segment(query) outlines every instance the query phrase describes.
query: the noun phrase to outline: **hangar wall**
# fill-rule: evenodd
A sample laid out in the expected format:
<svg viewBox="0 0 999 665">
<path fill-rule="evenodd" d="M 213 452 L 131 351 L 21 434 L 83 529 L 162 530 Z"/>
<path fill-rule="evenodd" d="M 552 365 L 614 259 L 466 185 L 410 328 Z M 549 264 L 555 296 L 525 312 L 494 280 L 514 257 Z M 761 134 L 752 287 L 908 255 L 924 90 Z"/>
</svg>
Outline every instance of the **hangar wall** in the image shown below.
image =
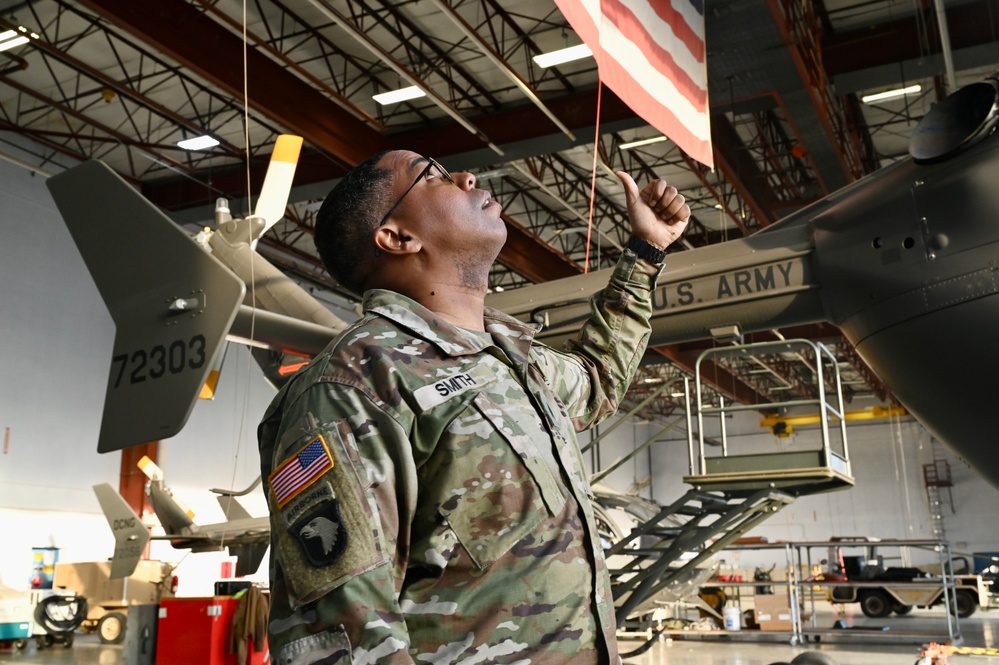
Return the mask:
<svg viewBox="0 0 999 665">
<path fill-rule="evenodd" d="M 952 453 L 910 416 L 892 421 L 848 422 L 847 434 L 855 488 L 801 497 L 746 535 L 765 537 L 769 540 L 816 541 L 845 536 L 862 536 L 886 539 L 933 540 L 933 527 L 923 475 L 923 465 L 942 458 L 949 463 L 954 487 L 941 489 L 943 525 L 954 552 L 999 552 L 999 534 L 993 526 L 999 510 L 999 491 Z M 690 488 L 681 479 L 689 471 L 686 434 L 682 424 L 609 476 L 606 483 L 616 488 L 633 491 L 666 505 L 676 500 Z M 803 428 L 781 440 L 759 425 L 760 414 L 745 411 L 727 422 L 729 449 L 732 454 L 790 451 L 820 447 L 817 431 Z M 631 430 L 632 441 L 624 443 L 619 440 L 603 447 L 600 460 L 606 464 L 635 449 L 656 433 L 662 426 L 642 425 Z M 782 555 L 767 552 L 738 554 L 735 558 L 749 568 Z M 720 433 L 706 429 L 706 435 L 720 439 Z M 850 411 L 864 409 L 863 403 L 848 407 Z M 718 454 L 709 447 L 707 455 Z"/>
<path fill-rule="evenodd" d="M 0 364 L 0 525 L 4 532 L 4 547 L 0 549 L 0 583 L 20 589 L 29 580 L 32 547 L 59 547 L 61 562 L 105 560 L 113 550 L 113 540 L 92 490 L 94 484 L 106 482 L 118 487 L 121 453 L 97 454 L 96 447 L 109 356 L 114 336 L 114 326 L 45 186 L 44 178 L 0 160 L 0 223 L 4 240 L 0 245 L 0 318 L 3 322 Z M 216 399 L 198 403 L 184 432 L 160 445 L 160 464 L 166 471 L 168 485 L 195 511 L 197 522 L 222 522 L 222 513 L 208 487 L 245 489 L 259 473 L 254 426 L 274 393 L 243 346 L 233 345 L 227 354 Z M 180 571 L 182 595 L 203 595 L 219 575 L 221 563 L 234 561 L 222 552 L 187 557 Z M 179 562 L 186 552 L 160 542 L 151 544 L 151 556 Z M 266 515 L 266 506 L 260 490 L 242 500 L 252 515 Z M 257 573 L 266 579 L 266 565 Z"/>
<path fill-rule="evenodd" d="M 0 549 L 0 584 L 22 588 L 30 575 L 32 547 L 60 547 L 60 561 L 100 561 L 113 550 L 113 542 L 91 488 L 98 482 L 118 483 L 120 453 L 97 454 L 96 443 L 113 326 L 41 178 L 0 160 L 0 220 L 4 241 L 0 245 L 0 317 L 4 329 L 0 352 L 0 521 L 6 546 Z M 931 534 L 920 465 L 930 459 L 928 433 L 909 419 L 900 423 L 853 426 L 848 431 L 858 487 L 847 491 L 802 498 L 757 529 L 770 539 L 824 539 L 834 535 L 925 538 Z M 246 488 L 258 474 L 254 427 L 273 394 L 244 348 L 233 344 L 228 353 L 216 400 L 197 405 L 185 430 L 160 446 L 160 460 L 170 486 L 196 513 L 198 522 L 221 521 L 222 513 L 208 487 Z M 999 551 L 994 521 L 999 509 L 999 492 L 948 453 L 954 473 L 955 514 L 946 513 L 948 534 L 957 549 Z M 621 467 L 605 483 L 620 491 L 634 491 L 668 504 L 688 488 L 680 480 L 686 469 L 686 440 L 672 436 Z M 204 595 L 230 558 L 222 553 L 188 555 L 161 542 L 152 545 L 152 557 L 181 563 L 181 595 Z M 640 444 L 656 430 L 649 425 L 622 426 L 601 444 L 601 462 L 606 465 Z M 779 443 L 751 417 L 729 426 L 729 436 L 741 444 L 765 448 L 797 444 L 793 438 Z M 252 515 L 267 514 L 260 489 L 242 501 Z M 253 577 L 266 580 L 266 565 Z"/>
</svg>

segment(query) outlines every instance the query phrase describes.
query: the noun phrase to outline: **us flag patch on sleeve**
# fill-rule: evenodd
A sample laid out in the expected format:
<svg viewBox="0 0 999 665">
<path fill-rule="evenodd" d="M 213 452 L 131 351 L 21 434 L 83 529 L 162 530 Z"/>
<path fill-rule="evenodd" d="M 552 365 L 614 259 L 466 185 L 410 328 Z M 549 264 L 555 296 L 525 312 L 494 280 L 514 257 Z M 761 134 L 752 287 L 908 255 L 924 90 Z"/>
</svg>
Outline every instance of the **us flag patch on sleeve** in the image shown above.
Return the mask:
<svg viewBox="0 0 999 665">
<path fill-rule="evenodd" d="M 282 508 L 291 500 L 316 481 L 327 471 L 334 467 L 334 462 L 323 438 L 320 434 L 293 457 L 285 462 L 270 475 L 268 481 L 278 507 Z"/>
</svg>

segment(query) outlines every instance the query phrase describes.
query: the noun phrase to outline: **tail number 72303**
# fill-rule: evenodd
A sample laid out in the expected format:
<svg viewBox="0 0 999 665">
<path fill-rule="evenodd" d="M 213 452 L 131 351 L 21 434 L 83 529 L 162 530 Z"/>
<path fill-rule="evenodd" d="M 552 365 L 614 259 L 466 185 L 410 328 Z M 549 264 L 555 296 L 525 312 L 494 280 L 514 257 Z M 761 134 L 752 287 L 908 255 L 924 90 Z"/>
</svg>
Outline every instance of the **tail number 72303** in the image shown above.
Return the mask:
<svg viewBox="0 0 999 665">
<path fill-rule="evenodd" d="M 161 378 L 169 374 L 179 374 L 189 369 L 194 370 L 203 367 L 206 362 L 206 341 L 204 335 L 198 334 L 187 340 L 176 340 L 166 345 L 156 345 L 149 349 L 142 349 L 114 356 L 112 363 L 113 387 L 118 388 L 125 382 L 129 384 L 136 384 Z"/>
</svg>

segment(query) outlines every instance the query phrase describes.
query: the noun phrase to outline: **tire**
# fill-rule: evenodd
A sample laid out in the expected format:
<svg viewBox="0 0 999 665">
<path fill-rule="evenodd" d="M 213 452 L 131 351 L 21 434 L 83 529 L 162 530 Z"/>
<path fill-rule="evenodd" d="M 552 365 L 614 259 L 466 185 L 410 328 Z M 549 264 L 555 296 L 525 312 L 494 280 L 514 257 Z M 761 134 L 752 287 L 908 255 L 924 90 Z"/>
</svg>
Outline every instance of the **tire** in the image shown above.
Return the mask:
<svg viewBox="0 0 999 665">
<path fill-rule="evenodd" d="M 913 609 L 913 605 L 907 605 L 897 604 L 893 606 L 892 610 L 896 615 L 903 616 L 909 614 Z"/>
<path fill-rule="evenodd" d="M 972 616 L 977 609 L 978 603 L 974 593 L 966 590 L 958 589 L 955 596 L 957 613 L 960 618 L 966 618 Z"/>
<path fill-rule="evenodd" d="M 895 603 L 891 600 L 886 592 L 880 589 L 871 589 L 863 592 L 860 596 L 860 601 L 862 612 L 867 616 L 873 618 L 884 618 L 890 614 Z"/>
<path fill-rule="evenodd" d="M 791 661 L 791 665 L 837 665 L 837 661 L 827 654 L 820 652 L 813 651 L 801 653 Z"/>
<path fill-rule="evenodd" d="M 119 644 L 123 642 L 125 638 L 126 616 L 119 612 L 110 612 L 102 617 L 97 624 L 97 631 L 102 644 Z"/>
<path fill-rule="evenodd" d="M 75 640 L 74 633 L 70 632 L 64 635 L 62 639 L 63 646 L 66 648 L 71 648 Z"/>
<path fill-rule="evenodd" d="M 25 650 L 28 643 L 28 639 L 19 639 L 15 641 L 14 645 L 17 650 Z"/>
</svg>

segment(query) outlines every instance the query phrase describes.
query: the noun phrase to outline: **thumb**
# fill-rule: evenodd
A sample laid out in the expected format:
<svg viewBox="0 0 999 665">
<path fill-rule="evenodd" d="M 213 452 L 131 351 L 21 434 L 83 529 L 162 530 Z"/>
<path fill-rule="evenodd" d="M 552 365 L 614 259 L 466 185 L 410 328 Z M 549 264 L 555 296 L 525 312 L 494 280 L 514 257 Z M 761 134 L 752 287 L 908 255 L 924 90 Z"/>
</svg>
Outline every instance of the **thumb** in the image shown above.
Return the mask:
<svg viewBox="0 0 999 665">
<path fill-rule="evenodd" d="M 617 171 L 616 174 L 624 187 L 626 196 L 627 204 L 629 208 L 639 201 L 639 190 L 637 185 L 631 176 L 627 173 L 623 171 Z"/>
</svg>

